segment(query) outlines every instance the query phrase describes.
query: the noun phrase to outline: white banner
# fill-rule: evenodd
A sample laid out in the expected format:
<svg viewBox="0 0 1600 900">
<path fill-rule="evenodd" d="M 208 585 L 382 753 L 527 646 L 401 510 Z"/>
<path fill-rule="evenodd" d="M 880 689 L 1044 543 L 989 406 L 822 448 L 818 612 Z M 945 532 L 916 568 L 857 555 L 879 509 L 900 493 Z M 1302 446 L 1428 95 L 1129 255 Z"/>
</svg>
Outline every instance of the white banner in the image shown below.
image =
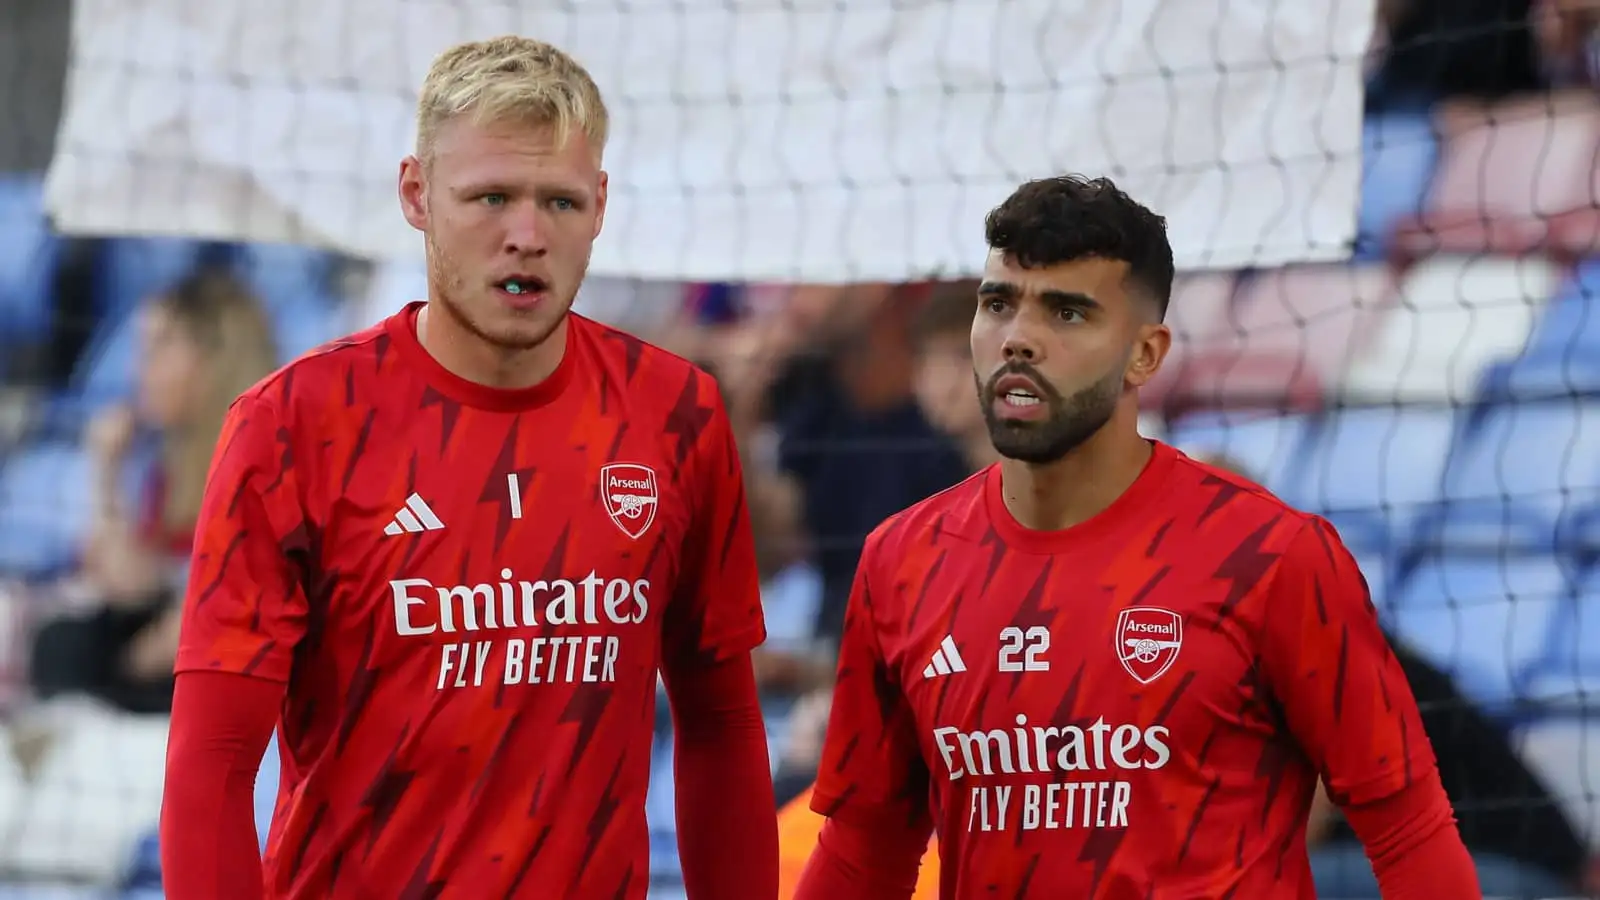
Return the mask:
<svg viewBox="0 0 1600 900">
<path fill-rule="evenodd" d="M 1194 269 L 1341 258 L 1353 234 L 1359 172 L 1362 59 L 1371 34 L 1373 0 L 789 0 L 589 0 L 567 4 L 481 0 L 76 0 L 67 110 L 48 184 L 48 203 L 60 227 L 73 233 L 160 234 L 317 244 L 369 259 L 420 254 L 421 242 L 400 217 L 395 196 L 396 163 L 411 148 L 415 93 L 433 56 L 454 42 L 512 32 L 554 41 L 587 64 L 613 112 L 611 211 L 592 263 L 598 274 L 688 280 L 886 281 L 973 274 L 983 261 L 982 217 L 1022 180 L 1066 171 L 1111 175 L 1135 197 L 1168 217 L 1180 267 Z"/>
</svg>

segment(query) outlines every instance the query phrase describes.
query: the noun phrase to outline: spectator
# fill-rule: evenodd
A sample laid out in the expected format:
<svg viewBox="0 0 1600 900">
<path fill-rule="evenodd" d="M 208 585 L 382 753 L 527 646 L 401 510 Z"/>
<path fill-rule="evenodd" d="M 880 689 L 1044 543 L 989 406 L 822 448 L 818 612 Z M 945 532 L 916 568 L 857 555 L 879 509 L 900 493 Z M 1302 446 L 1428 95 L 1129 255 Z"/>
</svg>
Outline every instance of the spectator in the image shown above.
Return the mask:
<svg viewBox="0 0 1600 900">
<path fill-rule="evenodd" d="M 1557 87 L 1584 87 L 1600 89 L 1600 0 L 1539 0 L 1534 11 L 1534 28 L 1544 68 L 1552 84 Z"/>
<path fill-rule="evenodd" d="M 726 377 L 742 396 L 729 397 L 730 408 L 744 401 L 770 412 L 777 435 L 778 468 L 797 485 L 802 520 L 812 540 L 824 590 L 818 635 L 833 640 L 842 624 L 845 604 L 864 537 L 886 517 L 967 477 L 968 469 L 959 451 L 926 420 L 913 395 L 913 348 L 909 325 L 918 299 L 916 288 L 860 286 L 850 289 L 797 291 L 784 311 L 787 321 L 775 334 L 781 342 L 756 349 L 743 369 L 746 377 Z"/>
<path fill-rule="evenodd" d="M 832 680 L 833 658 L 817 646 L 815 625 L 822 594 L 821 576 L 807 558 L 807 550 L 797 517 L 798 504 L 792 497 L 750 505 L 757 558 L 762 583 L 762 601 L 767 633 L 766 642 L 752 653 L 757 679 L 764 697 L 792 697 Z M 793 489 L 792 482 L 778 481 L 769 486 L 771 490 Z"/>
<path fill-rule="evenodd" d="M 978 471 L 997 460 L 978 401 L 970 345 L 970 331 L 977 304 L 975 282 L 957 282 L 936 286 L 914 322 L 916 361 L 915 392 L 924 417 L 958 447 L 970 471 Z"/>
<path fill-rule="evenodd" d="M 1439 100 L 1462 99 L 1490 100 L 1539 90 L 1546 86 L 1530 30 L 1533 0 L 1381 0 L 1378 18 L 1388 24 L 1388 46 L 1367 93 L 1368 113 L 1422 110 Z"/>
<path fill-rule="evenodd" d="M 136 408 L 106 409 L 91 424 L 86 439 L 96 475 L 96 518 L 84 552 L 82 577 L 76 589 L 91 599 L 91 612 L 50 621 L 35 638 L 30 676 L 35 691 L 44 698 L 65 694 L 89 694 L 132 712 L 161 712 L 171 705 L 171 671 L 177 643 L 176 597 L 180 590 L 210 460 L 225 412 L 237 395 L 269 373 L 276 362 L 271 326 L 257 300 L 229 275 L 202 271 L 148 302 L 141 313 L 143 347 Z M 123 480 L 141 428 L 155 433 L 158 459 L 143 472 L 140 502 L 131 510 L 123 498 Z"/>
</svg>

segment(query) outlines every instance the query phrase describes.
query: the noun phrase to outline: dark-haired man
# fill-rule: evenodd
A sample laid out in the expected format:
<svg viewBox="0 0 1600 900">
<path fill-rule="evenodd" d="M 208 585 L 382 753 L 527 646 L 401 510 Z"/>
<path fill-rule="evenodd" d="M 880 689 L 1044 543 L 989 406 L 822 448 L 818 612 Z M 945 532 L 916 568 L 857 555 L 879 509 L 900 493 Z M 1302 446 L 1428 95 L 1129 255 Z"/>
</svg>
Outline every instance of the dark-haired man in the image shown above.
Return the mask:
<svg viewBox="0 0 1600 900">
<path fill-rule="evenodd" d="M 1164 318 L 1175 271 L 1164 221 L 1106 181 L 1064 177 L 1027 183 L 989 215 L 985 228 L 989 252 L 970 333 L 979 398 L 1000 463 L 884 522 L 866 542 L 850 601 L 828 734 L 812 806 L 829 818 L 797 892 L 799 900 L 889 900 L 910 896 L 931 829 L 939 830 L 941 897 L 1299 900 L 1316 896 L 1304 844 L 1308 812 L 1320 774 L 1367 848 L 1387 898 L 1481 897 L 1403 672 L 1383 638 L 1361 574 L 1327 522 L 1293 510 L 1247 480 L 1189 459 L 1137 432 L 1138 390 L 1157 372 L 1171 344 Z"/>
</svg>

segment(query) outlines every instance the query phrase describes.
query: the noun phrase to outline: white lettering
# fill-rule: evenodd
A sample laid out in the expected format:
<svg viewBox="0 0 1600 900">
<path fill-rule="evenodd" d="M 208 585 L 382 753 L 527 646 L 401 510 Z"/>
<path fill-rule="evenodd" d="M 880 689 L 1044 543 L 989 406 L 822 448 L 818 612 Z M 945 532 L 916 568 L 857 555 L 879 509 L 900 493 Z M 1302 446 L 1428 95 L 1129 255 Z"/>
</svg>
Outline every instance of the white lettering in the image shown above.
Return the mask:
<svg viewBox="0 0 1600 900">
<path fill-rule="evenodd" d="M 609 579 L 592 571 L 581 579 L 517 580 L 511 569 L 500 569 L 501 582 L 439 586 L 420 578 L 389 581 L 397 635 L 410 636 L 438 633 L 453 634 L 550 625 L 622 625 L 643 623 L 650 612 L 650 580 Z"/>
<path fill-rule="evenodd" d="M 933 729 L 933 744 L 951 780 L 1041 774 L 1054 777 L 1046 783 L 980 783 L 968 788 L 968 830 L 973 832 L 1127 827 L 1134 782 L 1118 779 L 1115 773 L 1163 768 L 1171 761 L 1170 732 L 1165 726 L 1107 722 L 1103 717 L 1085 726 L 1032 726 L 1025 715 L 1017 715 L 1014 728 L 965 731 L 954 726 Z M 1060 779 L 1060 774 L 1086 773 L 1088 780 Z"/>
<path fill-rule="evenodd" d="M 411 607 L 415 605 L 427 605 L 426 601 L 409 595 L 410 587 L 431 588 L 432 584 L 423 579 L 406 579 L 390 582 L 395 615 L 397 633 L 402 636 L 408 636 L 428 634 L 435 631 L 435 626 L 431 624 L 423 626 L 413 624 L 411 616 Z"/>
<path fill-rule="evenodd" d="M 453 635 L 438 645 L 436 690 L 474 688 L 497 682 L 502 685 L 615 682 L 626 633 L 603 633 L 609 627 L 643 624 L 650 611 L 650 580 L 606 578 L 594 570 L 579 579 L 519 580 L 510 568 L 501 568 L 499 582 L 440 586 L 420 577 L 389 581 L 395 631 L 398 636 Z M 487 634 L 543 625 L 594 627 L 601 633 L 571 633 L 545 637 L 502 636 Z"/>
<path fill-rule="evenodd" d="M 1156 769 L 1166 766 L 1172 757 L 1166 742 L 1169 732 L 1165 726 L 1112 725 L 1100 718 L 1087 727 L 1030 726 L 1026 716 L 1018 715 L 1015 728 L 964 732 L 954 727 L 934 728 L 933 739 L 951 781 L 971 776 L 1089 771 Z"/>
</svg>

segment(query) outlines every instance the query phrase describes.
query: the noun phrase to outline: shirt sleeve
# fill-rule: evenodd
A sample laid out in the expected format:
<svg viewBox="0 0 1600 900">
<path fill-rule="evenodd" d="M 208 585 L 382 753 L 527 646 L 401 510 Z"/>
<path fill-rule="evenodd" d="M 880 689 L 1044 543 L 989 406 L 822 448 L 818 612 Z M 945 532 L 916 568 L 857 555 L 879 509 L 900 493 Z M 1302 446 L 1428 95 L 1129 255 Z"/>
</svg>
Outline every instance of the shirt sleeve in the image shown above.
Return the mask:
<svg viewBox="0 0 1600 900">
<path fill-rule="evenodd" d="M 663 626 L 666 664 L 688 661 L 717 662 L 759 647 L 765 638 L 759 576 L 739 454 L 720 394 L 712 386 L 711 418 L 699 435 L 690 475 L 693 515 L 683 549 L 682 577 Z M 709 384 L 709 376 L 696 375 Z"/>
<path fill-rule="evenodd" d="M 1312 519 L 1295 536 L 1278 565 L 1267 593 L 1261 649 L 1264 672 L 1300 747 L 1321 773 L 1332 800 L 1340 806 L 1370 803 L 1396 795 L 1416 781 L 1436 774 L 1435 758 L 1404 671 L 1380 627 L 1365 579 L 1332 527 L 1322 519 Z"/>
<path fill-rule="evenodd" d="M 289 432 L 274 407 L 264 400 L 248 395 L 237 400 L 227 414 L 212 463 L 196 528 L 196 541 L 183 611 L 176 671 L 220 671 L 287 682 L 294 651 L 306 628 L 307 606 L 301 560 L 309 553 L 307 530 L 297 487 Z"/>
<path fill-rule="evenodd" d="M 824 816 L 877 829 L 887 839 L 890 834 L 925 844 L 933 828 L 928 809 L 930 776 L 919 746 L 914 719 L 903 690 L 883 654 L 875 624 L 873 588 L 869 574 L 875 554 L 876 536 L 870 538 L 858 567 L 846 611 L 836 682 L 815 792 L 811 801 L 812 809 Z"/>
</svg>

